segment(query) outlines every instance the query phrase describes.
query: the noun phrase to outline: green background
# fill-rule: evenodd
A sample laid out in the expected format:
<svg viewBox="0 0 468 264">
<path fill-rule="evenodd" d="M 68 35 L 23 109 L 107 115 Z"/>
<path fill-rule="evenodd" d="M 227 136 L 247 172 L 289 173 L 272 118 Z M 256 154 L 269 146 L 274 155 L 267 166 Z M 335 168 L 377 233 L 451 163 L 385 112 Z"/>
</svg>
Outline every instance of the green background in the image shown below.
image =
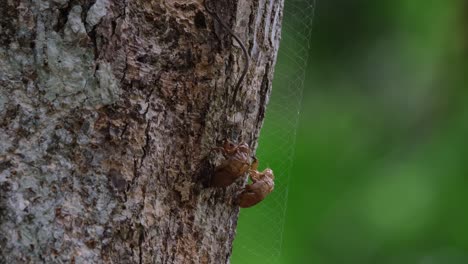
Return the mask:
<svg viewBox="0 0 468 264">
<path fill-rule="evenodd" d="M 310 2 L 286 0 L 283 35 L 271 100 L 257 151 L 262 167 L 270 166 L 277 176 L 275 192 L 257 207 L 242 210 L 231 262 L 235 264 L 264 263 L 315 263 L 319 264 L 350 263 L 428 263 L 468 263 L 468 193 L 468 90 L 466 86 L 468 57 L 468 3 L 464 1 L 380 0 L 332 0 L 318 1 L 310 40 L 305 33 L 310 29 L 309 16 L 300 12 L 311 12 Z M 305 70 L 305 80 L 301 94 L 300 75 L 293 76 L 300 81 L 289 86 L 287 77 L 299 73 L 293 70 Z M 299 57 L 308 58 L 308 63 L 301 66 Z M 295 120 L 299 108 L 301 112 L 297 127 Z"/>
</svg>

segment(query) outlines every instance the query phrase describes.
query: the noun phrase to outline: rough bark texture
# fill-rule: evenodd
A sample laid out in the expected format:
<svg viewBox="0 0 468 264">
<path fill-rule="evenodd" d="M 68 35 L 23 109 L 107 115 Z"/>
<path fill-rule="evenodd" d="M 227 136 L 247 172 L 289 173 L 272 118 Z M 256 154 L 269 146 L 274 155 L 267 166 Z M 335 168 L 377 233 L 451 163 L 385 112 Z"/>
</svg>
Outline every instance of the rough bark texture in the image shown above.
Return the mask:
<svg viewBox="0 0 468 264">
<path fill-rule="evenodd" d="M 95 0 L 1 0 L 0 9 L 0 263 L 228 263 L 239 210 L 234 203 L 241 181 L 226 189 L 211 188 L 207 185 L 220 156 L 210 151 L 227 137 L 241 138 L 255 148 L 271 87 L 272 75 L 278 47 L 283 0 L 212 0 L 220 16 L 246 42 L 252 61 L 246 80 L 235 101 L 232 100 L 233 88 L 239 77 L 243 64 L 242 52 L 229 35 L 207 13 L 201 0 Z"/>
</svg>

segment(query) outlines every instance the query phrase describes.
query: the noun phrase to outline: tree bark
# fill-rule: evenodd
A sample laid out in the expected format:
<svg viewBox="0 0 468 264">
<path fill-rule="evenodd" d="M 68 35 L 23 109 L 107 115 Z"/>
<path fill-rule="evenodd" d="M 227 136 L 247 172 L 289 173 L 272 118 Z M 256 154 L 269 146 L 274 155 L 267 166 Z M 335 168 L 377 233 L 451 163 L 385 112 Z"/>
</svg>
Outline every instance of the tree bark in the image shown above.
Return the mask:
<svg viewBox="0 0 468 264">
<path fill-rule="evenodd" d="M 274 66 L 279 43 L 283 0 L 211 0 L 220 17 L 244 40 L 252 60 L 246 79 L 234 100 L 234 88 L 244 65 L 242 52 L 231 36 L 204 9 L 202 0 L 118 0 L 3 0 L 0 9 L 0 263 L 228 263 L 239 211 L 235 198 L 246 178 L 225 189 L 212 188 L 207 184 L 221 158 L 212 148 L 220 145 L 225 138 L 245 141 L 255 150 L 270 92 Z"/>
</svg>

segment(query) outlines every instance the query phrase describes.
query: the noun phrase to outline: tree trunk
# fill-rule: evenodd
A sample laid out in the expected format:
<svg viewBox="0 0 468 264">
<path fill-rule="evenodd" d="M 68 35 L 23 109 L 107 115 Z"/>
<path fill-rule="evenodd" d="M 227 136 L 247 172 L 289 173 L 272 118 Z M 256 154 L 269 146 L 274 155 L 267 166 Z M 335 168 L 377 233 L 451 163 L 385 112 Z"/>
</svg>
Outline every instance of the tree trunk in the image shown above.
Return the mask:
<svg viewBox="0 0 468 264">
<path fill-rule="evenodd" d="M 234 88 L 245 62 L 240 49 L 231 36 L 206 11 L 201 0 L 95 0 L 3 0 L 0 9 L 0 263 L 228 263 L 239 210 L 235 202 L 236 194 L 245 182 L 241 181 L 225 189 L 211 187 L 207 184 L 221 158 L 212 148 L 220 145 L 225 138 L 243 140 L 255 149 L 271 87 L 271 82 L 279 41 L 283 0 L 210 0 L 222 20 L 244 40 L 252 60 L 244 85 L 233 99 Z"/>
</svg>

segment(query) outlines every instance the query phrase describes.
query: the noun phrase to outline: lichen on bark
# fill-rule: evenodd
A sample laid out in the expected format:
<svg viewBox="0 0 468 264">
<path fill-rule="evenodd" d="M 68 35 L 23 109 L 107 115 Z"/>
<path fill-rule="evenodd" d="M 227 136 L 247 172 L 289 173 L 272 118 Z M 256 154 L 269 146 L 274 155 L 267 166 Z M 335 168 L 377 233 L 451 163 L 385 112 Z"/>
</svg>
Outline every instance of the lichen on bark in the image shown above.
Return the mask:
<svg viewBox="0 0 468 264">
<path fill-rule="evenodd" d="M 229 36 L 204 10 L 202 1 L 90 0 L 9 0 L 2 4 L 0 20 L 0 263 L 135 263 L 228 263 L 239 209 L 233 201 L 243 182 L 238 182 L 224 190 L 206 186 L 220 157 L 210 151 L 227 137 L 233 136 L 247 142 L 255 149 L 269 94 L 279 40 L 283 1 L 264 0 L 214 1 L 216 10 L 247 44 L 253 64 L 235 101 L 229 100 L 243 65 L 242 53 Z"/>
</svg>

